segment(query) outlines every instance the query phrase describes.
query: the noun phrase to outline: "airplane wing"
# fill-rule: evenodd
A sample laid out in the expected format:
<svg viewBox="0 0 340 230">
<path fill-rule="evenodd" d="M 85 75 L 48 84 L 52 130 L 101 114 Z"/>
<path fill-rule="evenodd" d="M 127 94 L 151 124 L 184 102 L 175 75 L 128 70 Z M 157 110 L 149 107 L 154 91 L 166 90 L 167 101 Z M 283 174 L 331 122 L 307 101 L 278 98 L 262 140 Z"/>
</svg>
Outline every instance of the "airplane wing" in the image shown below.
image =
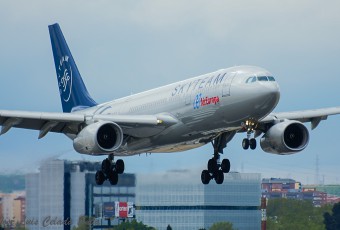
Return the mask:
<svg viewBox="0 0 340 230">
<path fill-rule="evenodd" d="M 331 108 L 327 108 L 310 110 L 297 111 L 287 112 L 272 113 L 260 121 L 260 123 L 270 123 L 274 122 L 278 120 L 285 120 L 283 119 L 292 120 L 296 120 L 304 123 L 305 122 L 311 122 L 311 128 L 314 129 L 318 126 L 321 121 L 327 119 L 329 115 L 333 115 L 340 114 L 340 107 L 329 107 Z"/>
<path fill-rule="evenodd" d="M 9 131 L 12 127 L 36 130 L 40 130 L 39 139 L 45 136 L 49 132 L 53 132 L 69 134 L 78 134 L 82 125 L 86 124 L 87 121 L 109 121 L 117 123 L 123 130 L 124 134 L 137 137 L 142 137 L 151 136 L 178 122 L 177 120 L 168 114 L 146 115 L 89 115 L 77 113 L 63 113 L 41 112 L 17 111 L 0 110 L 0 123 L 1 127 L 0 135 L 4 134 Z"/>
</svg>

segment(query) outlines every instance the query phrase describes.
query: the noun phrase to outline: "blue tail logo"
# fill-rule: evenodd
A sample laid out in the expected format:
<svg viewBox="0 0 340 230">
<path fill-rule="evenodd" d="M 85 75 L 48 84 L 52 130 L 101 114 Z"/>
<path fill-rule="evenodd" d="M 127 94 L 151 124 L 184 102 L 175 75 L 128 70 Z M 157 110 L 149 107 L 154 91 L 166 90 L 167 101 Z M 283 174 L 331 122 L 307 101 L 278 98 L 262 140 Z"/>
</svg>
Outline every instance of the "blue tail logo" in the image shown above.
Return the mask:
<svg viewBox="0 0 340 230">
<path fill-rule="evenodd" d="M 68 56 L 63 56 L 60 61 L 60 63 L 58 69 L 58 82 L 60 94 L 61 97 L 64 102 L 68 102 L 70 99 L 72 92 L 72 69 L 68 62 L 69 58 Z"/>
<path fill-rule="evenodd" d="M 91 107 L 98 105 L 91 97 L 87 90 L 74 60 L 64 37 L 60 28 L 58 24 L 49 25 L 49 29 L 54 60 L 59 89 L 63 112 L 73 112 L 78 110 L 82 110 Z"/>
</svg>

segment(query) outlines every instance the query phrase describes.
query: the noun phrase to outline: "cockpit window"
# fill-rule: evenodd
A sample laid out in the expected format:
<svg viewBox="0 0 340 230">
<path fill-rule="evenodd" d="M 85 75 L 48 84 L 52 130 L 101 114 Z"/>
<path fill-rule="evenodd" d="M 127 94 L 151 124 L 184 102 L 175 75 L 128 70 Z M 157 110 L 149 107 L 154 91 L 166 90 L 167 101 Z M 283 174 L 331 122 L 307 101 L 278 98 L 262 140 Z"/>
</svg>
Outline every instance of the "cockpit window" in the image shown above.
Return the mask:
<svg viewBox="0 0 340 230">
<path fill-rule="evenodd" d="M 246 81 L 246 83 L 252 83 L 256 81 L 256 77 L 249 77 Z"/>
<path fill-rule="evenodd" d="M 260 76 L 256 78 L 258 79 L 256 80 L 261 81 L 268 81 L 268 80 L 267 76 Z"/>
<path fill-rule="evenodd" d="M 275 81 L 275 78 L 272 76 L 268 76 L 268 80 L 271 81 Z"/>
<path fill-rule="evenodd" d="M 256 77 L 255 76 L 247 78 L 246 83 L 252 83 L 258 81 L 275 81 L 275 78 L 272 76 L 260 76 Z"/>
</svg>

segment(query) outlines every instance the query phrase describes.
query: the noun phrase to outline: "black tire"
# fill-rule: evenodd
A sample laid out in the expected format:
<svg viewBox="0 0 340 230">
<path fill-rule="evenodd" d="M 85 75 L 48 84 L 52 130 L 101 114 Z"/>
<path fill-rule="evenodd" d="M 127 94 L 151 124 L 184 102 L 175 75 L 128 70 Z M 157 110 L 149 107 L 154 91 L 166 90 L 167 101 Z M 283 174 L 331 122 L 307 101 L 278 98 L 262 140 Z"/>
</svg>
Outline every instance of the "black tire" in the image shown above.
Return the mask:
<svg viewBox="0 0 340 230">
<path fill-rule="evenodd" d="M 222 171 L 220 170 L 218 170 L 215 174 L 214 176 L 215 178 L 216 183 L 218 184 L 222 184 L 224 180 L 224 175 Z"/>
<path fill-rule="evenodd" d="M 253 139 L 250 139 L 249 143 L 250 147 L 250 149 L 255 150 L 257 146 L 257 143 L 255 138 L 251 138 Z"/>
<path fill-rule="evenodd" d="M 115 168 L 117 173 L 120 174 L 124 173 L 125 167 L 124 161 L 120 159 L 118 160 L 117 161 L 115 165 Z"/>
<path fill-rule="evenodd" d="M 250 143 L 249 139 L 245 138 L 244 138 L 242 142 L 242 146 L 244 150 L 247 150 L 249 147 Z"/>
<path fill-rule="evenodd" d="M 95 175 L 95 180 L 97 185 L 101 185 L 103 184 L 105 180 L 105 176 L 103 172 L 101 171 L 97 171 Z"/>
<path fill-rule="evenodd" d="M 114 171 L 110 171 L 107 176 L 108 176 L 108 179 L 111 185 L 116 185 L 118 182 L 118 173 Z"/>
<path fill-rule="evenodd" d="M 211 177 L 208 170 L 203 170 L 201 174 L 201 179 L 202 183 L 206 185 L 207 183 L 208 185 L 211 179 Z"/>
<path fill-rule="evenodd" d="M 229 173 L 231 165 L 229 159 L 223 159 L 221 165 L 221 169 L 223 173 Z"/>
<path fill-rule="evenodd" d="M 217 171 L 218 170 L 218 166 L 216 160 L 214 159 L 210 159 L 208 162 L 207 169 L 208 167 L 208 171 L 209 173 L 213 173 Z"/>
<path fill-rule="evenodd" d="M 109 173 L 111 170 L 112 163 L 111 162 L 109 159 L 106 159 L 102 161 L 102 170 L 104 173 L 105 174 L 109 174 Z"/>
</svg>

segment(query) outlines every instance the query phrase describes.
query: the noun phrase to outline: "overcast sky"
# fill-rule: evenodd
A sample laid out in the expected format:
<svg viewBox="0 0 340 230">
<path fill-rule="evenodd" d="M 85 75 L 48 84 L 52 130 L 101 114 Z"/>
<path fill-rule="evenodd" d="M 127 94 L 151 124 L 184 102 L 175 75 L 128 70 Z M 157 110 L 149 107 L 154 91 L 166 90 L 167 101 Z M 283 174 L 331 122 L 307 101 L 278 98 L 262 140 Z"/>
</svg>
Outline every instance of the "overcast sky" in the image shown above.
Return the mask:
<svg viewBox="0 0 340 230">
<path fill-rule="evenodd" d="M 340 105 L 340 2 L 335 0 L 323 1 L 306 0 L 294 1 L 199 1 L 83 1 L 19 1 L 13 0 L 0 2 L 0 76 L 1 82 L 0 109 L 59 112 L 61 107 L 48 31 L 48 24 L 59 23 L 88 89 L 97 102 L 103 102 L 220 69 L 242 64 L 259 66 L 269 70 L 276 78 L 281 88 L 281 100 L 275 111 L 286 111 L 319 108 Z M 315 183 L 316 159 L 318 155 L 320 180 L 324 178 L 326 183 L 340 183 L 339 163 L 340 159 L 339 142 L 340 116 L 332 116 L 311 133 L 310 144 L 303 152 L 288 156 L 279 156 L 266 153 L 259 148 L 255 151 L 244 151 L 240 144 L 246 134 L 239 134 L 229 143 L 224 156 L 231 160 L 233 171 L 261 173 L 263 177 L 290 177 L 306 183 Z M 89 159 L 101 161 L 103 157 L 85 157 L 73 151 L 72 142 L 64 136 L 51 133 L 41 140 L 37 140 L 38 131 L 12 130 L 0 138 L 0 172 L 30 171 L 37 169 L 42 160 L 61 155 L 65 158 L 76 159 Z M 173 169 L 195 169 L 199 177 L 213 151 L 210 144 L 201 148 L 182 153 L 145 155 L 125 158 L 126 172 L 157 172 Z"/>
</svg>

